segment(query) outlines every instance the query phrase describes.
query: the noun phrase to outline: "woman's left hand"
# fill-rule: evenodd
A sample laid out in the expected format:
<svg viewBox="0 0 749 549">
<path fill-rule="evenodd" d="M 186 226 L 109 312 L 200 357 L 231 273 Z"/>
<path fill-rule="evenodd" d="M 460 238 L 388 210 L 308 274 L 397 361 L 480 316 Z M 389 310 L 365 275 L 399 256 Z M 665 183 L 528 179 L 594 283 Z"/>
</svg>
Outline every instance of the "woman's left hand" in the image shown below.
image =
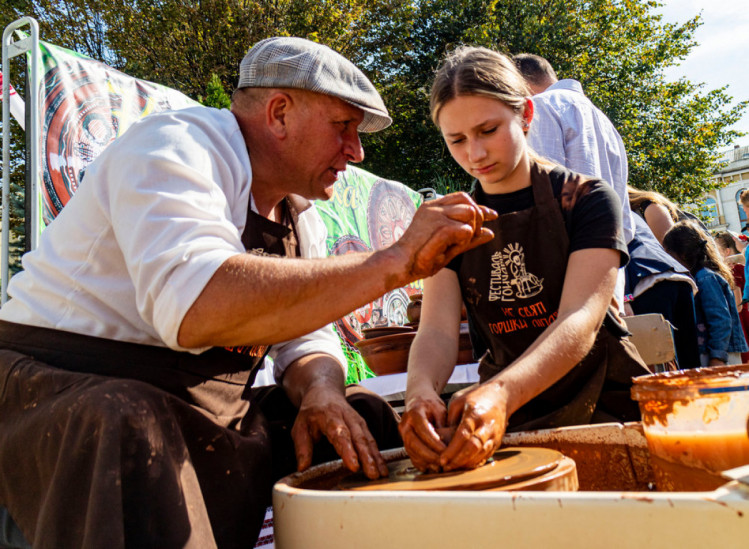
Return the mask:
<svg viewBox="0 0 749 549">
<path fill-rule="evenodd" d="M 497 382 L 489 382 L 478 386 L 468 388 L 455 394 L 448 407 L 448 425 L 458 425 L 450 443 L 440 457 L 440 464 L 445 471 L 464 468 L 475 468 L 485 463 L 500 446 L 507 424 L 507 396 L 504 389 Z"/>
</svg>

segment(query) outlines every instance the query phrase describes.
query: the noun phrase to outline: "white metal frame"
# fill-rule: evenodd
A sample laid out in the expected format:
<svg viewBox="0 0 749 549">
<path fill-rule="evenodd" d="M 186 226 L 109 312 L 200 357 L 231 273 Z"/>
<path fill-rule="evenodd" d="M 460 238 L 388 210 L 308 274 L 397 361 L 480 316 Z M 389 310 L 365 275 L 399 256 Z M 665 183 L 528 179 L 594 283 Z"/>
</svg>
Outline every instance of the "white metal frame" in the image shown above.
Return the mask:
<svg viewBox="0 0 749 549">
<path fill-rule="evenodd" d="M 28 236 L 31 250 L 36 248 L 41 229 L 40 220 L 41 206 L 39 188 L 41 168 L 39 147 L 41 127 L 40 114 L 40 80 L 39 71 L 41 60 L 39 45 L 39 30 L 37 21 L 30 17 L 23 17 L 7 25 L 3 33 L 2 52 L 3 97 L 2 112 L 3 135 L 2 144 L 3 178 L 2 197 L 2 245 L 0 281 L 0 306 L 7 301 L 7 287 L 9 278 L 10 188 L 10 133 L 7 129 L 10 122 L 10 59 L 30 52 L 27 70 L 29 77 L 26 106 L 29 111 L 30 123 L 26 129 L 30 138 L 30 149 L 28 157 L 31 165 L 25 167 L 30 173 L 30 187 L 25 191 L 31 194 L 32 205 L 31 212 L 27 212 L 32 230 Z M 15 31 L 27 26 L 26 37 L 20 38 L 14 36 Z"/>
</svg>

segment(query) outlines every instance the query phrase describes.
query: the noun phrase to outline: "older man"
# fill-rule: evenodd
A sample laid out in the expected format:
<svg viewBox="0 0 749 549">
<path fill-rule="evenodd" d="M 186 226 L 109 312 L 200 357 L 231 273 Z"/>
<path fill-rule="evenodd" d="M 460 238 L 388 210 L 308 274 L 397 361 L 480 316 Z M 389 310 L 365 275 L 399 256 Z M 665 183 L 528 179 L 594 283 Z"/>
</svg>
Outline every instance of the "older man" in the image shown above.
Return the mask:
<svg viewBox="0 0 749 549">
<path fill-rule="evenodd" d="M 324 227 L 309 199 L 328 199 L 340 171 L 364 158 L 358 132 L 383 130 L 391 121 L 375 88 L 355 66 L 328 48 L 299 38 L 272 38 L 256 44 L 241 63 L 239 84 L 230 111 L 196 108 L 154 115 L 133 126 L 89 167 L 81 188 L 42 237 L 38 250 L 24 257 L 25 270 L 10 282 L 11 299 L 0 312 L 0 499 L 34 547 L 247 547 L 257 535 L 274 478 L 284 472 L 285 448 L 294 447 L 298 469 L 309 467 L 319 438 L 327 438 L 348 467 L 375 478 L 388 471 L 369 428 L 357 410 L 379 423 L 379 434 L 393 432 L 394 417 L 367 398 L 345 397 L 343 359 L 334 333 L 326 324 L 387 291 L 436 272 L 455 255 L 492 238 L 481 222 L 489 214 L 464 195 L 452 195 L 421 207 L 403 238 L 383 251 L 323 259 Z M 287 400 L 248 389 L 269 346 Z M 284 444 L 274 421 L 290 407 L 299 409 L 289 444 Z"/>
</svg>

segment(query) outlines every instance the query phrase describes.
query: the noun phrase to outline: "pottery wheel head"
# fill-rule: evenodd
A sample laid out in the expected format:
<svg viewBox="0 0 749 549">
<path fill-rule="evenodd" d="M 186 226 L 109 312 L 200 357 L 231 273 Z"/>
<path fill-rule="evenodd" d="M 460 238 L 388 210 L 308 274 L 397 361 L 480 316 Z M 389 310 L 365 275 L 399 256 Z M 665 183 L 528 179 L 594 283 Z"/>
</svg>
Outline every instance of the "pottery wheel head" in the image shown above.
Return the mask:
<svg viewBox="0 0 749 549">
<path fill-rule="evenodd" d="M 557 451 L 543 448 L 505 448 L 500 450 L 485 464 L 477 469 L 436 473 L 423 473 L 414 467 L 409 458 L 388 462 L 389 477 L 370 481 L 360 473 L 353 473 L 343 478 L 338 485 L 339 490 L 393 490 L 397 491 L 410 490 L 481 490 L 500 486 L 539 476 L 556 468 L 564 456 Z"/>
</svg>

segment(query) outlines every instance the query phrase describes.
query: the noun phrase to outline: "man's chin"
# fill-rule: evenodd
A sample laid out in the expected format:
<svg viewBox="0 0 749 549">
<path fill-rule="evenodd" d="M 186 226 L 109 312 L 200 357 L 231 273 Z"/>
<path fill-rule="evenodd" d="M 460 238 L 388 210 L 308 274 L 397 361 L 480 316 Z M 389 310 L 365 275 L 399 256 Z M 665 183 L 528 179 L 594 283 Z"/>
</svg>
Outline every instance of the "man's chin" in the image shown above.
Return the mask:
<svg viewBox="0 0 749 549">
<path fill-rule="evenodd" d="M 327 187 L 325 187 L 319 194 L 319 196 L 314 197 L 318 200 L 327 201 L 331 199 L 333 197 L 334 193 L 334 184 Z"/>
</svg>

